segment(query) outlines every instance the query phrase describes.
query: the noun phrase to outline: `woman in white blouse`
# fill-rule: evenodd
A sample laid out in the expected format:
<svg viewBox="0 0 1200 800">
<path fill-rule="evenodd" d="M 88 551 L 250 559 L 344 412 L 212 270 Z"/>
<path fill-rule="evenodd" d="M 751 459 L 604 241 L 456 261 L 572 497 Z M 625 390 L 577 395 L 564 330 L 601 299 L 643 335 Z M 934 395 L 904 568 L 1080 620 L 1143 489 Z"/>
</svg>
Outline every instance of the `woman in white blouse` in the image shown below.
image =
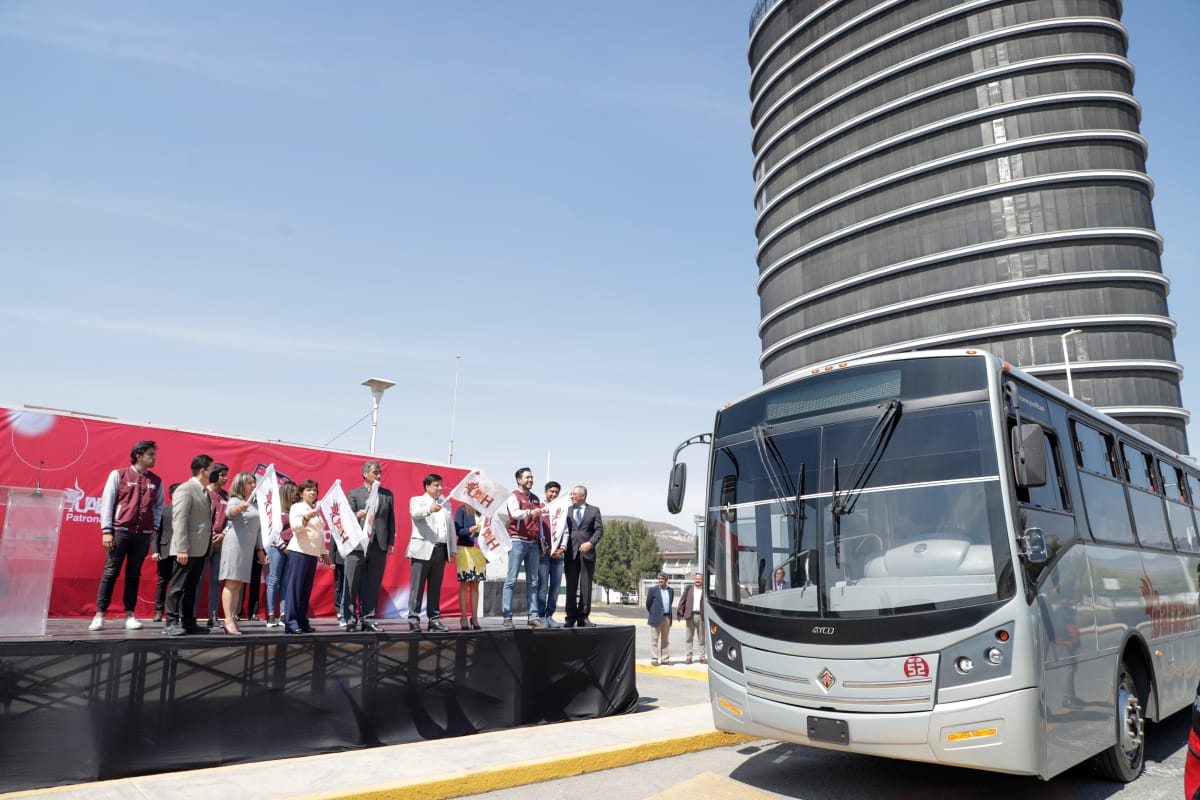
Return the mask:
<svg viewBox="0 0 1200 800">
<path fill-rule="evenodd" d="M 292 533 L 292 538 L 287 547 L 287 558 L 284 605 L 286 610 L 284 623 L 285 633 L 294 634 L 315 632 L 308 620 L 309 603 L 318 560 L 325 557 L 325 524 L 316 508 L 318 493 L 318 484 L 312 480 L 306 480 L 299 484 L 300 501 L 291 506 L 289 514 Z"/>
</svg>

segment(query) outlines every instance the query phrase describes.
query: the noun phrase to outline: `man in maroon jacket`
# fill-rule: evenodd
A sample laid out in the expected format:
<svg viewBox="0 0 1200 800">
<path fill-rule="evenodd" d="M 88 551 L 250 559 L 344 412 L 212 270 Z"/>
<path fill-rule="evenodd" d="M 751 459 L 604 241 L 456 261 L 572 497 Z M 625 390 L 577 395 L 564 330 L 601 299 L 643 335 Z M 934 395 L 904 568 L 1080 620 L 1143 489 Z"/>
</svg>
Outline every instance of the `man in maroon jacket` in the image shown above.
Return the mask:
<svg viewBox="0 0 1200 800">
<path fill-rule="evenodd" d="M 99 586 L 95 616 L 89 627 L 92 632 L 103 629 L 105 614 L 111 601 L 115 583 L 124 563 L 125 569 L 125 585 L 123 598 L 126 615 L 125 627 L 128 631 L 143 628 L 135 614 L 141 567 L 148 554 L 150 541 L 160 522 L 164 501 L 164 493 L 161 481 L 150 469 L 156 462 L 156 442 L 149 440 L 136 442 L 130 453 L 131 467 L 114 470 L 107 479 L 100 504 L 102 544 L 108 555 Z"/>
</svg>

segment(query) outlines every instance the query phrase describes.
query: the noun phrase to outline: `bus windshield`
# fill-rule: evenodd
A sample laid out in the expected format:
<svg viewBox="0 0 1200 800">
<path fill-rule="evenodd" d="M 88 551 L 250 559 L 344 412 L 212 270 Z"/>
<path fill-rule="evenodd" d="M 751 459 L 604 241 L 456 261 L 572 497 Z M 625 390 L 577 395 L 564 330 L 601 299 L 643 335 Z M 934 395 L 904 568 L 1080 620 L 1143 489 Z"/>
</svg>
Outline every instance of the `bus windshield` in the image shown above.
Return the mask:
<svg viewBox="0 0 1200 800">
<path fill-rule="evenodd" d="M 983 361 L 963 358 L 939 365 L 942 370 L 957 373 L 951 393 L 932 398 L 938 381 L 909 380 L 904 362 L 889 363 L 885 383 L 866 376 L 851 376 L 857 399 L 849 411 L 836 401 L 846 393 L 818 385 L 810 392 L 816 403 L 790 403 L 792 409 L 813 408 L 778 422 L 757 421 L 741 432 L 729 431 L 715 442 L 707 530 L 710 599 L 760 613 L 793 616 L 862 617 L 942 609 L 995 601 L 1010 562 Z M 759 409 L 779 407 L 779 402 L 755 397 Z M 744 424 L 754 418 L 734 406 Z M 798 396 L 793 385 L 774 390 Z M 878 397 L 881 386 L 892 398 Z M 823 383 L 825 375 L 804 382 Z"/>
</svg>

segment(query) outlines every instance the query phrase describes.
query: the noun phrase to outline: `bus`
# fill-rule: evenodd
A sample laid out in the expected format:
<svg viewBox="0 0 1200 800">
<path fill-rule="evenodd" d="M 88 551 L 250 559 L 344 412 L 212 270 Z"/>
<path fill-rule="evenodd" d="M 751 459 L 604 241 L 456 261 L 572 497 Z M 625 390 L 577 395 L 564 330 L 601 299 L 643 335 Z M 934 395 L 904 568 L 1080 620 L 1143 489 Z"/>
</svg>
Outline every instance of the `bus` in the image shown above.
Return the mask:
<svg viewBox="0 0 1200 800">
<path fill-rule="evenodd" d="M 691 444 L 709 444 L 708 496 L 703 541 L 710 694 L 715 726 L 725 731 L 865 754 L 1050 778 L 1089 759 L 1106 778 L 1128 783 L 1143 771 L 1145 720 L 1158 721 L 1191 704 L 1200 673 L 1200 638 L 1197 634 L 1200 474 L 1195 463 L 981 350 L 909 352 L 830 364 L 783 376 L 718 412 L 713 432 L 692 437 L 675 449 L 667 505 L 676 514 L 683 504 L 687 470 L 678 453 Z"/>
</svg>

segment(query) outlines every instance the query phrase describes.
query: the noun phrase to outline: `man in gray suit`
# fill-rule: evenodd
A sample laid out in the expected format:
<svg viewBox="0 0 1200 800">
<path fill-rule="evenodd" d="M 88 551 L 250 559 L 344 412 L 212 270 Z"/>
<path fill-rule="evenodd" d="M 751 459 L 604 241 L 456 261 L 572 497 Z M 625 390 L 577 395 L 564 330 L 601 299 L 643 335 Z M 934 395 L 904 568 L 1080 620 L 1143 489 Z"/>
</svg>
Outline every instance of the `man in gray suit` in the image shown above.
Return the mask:
<svg viewBox="0 0 1200 800">
<path fill-rule="evenodd" d="M 603 525 L 600 509 L 587 503 L 587 489 L 583 486 L 575 486 L 570 493 L 572 504 L 567 513 L 568 544 L 565 567 L 567 590 L 565 627 L 596 627 L 589 619 L 592 593 L 592 583 L 595 566 L 596 547 L 603 535 Z"/>
<path fill-rule="evenodd" d="M 342 607 L 339 611 L 347 626 L 347 631 L 352 632 L 360 626 L 363 631 L 382 632 L 382 628 L 376 623 L 376 611 L 388 555 L 394 551 L 395 519 L 393 494 L 380 486 L 377 491 L 377 506 L 371 531 L 366 531 L 367 540 L 344 558 L 345 585 L 342 592 Z M 367 461 L 362 468 L 364 484 L 351 490 L 347 495 L 349 503 L 361 524 L 366 521 L 368 501 L 372 486 L 382 477 L 382 467 L 379 461 Z M 356 616 L 356 600 L 361 617 Z"/>
<path fill-rule="evenodd" d="M 191 463 L 193 477 L 175 489 L 172 501 L 172 537 L 169 554 L 175 557 L 175 564 L 167 591 L 165 636 L 208 633 L 196 624 L 195 611 L 195 591 L 204 570 L 207 555 L 212 542 L 212 507 L 205 480 L 213 459 L 206 455 L 196 455 Z"/>
<path fill-rule="evenodd" d="M 456 550 L 456 539 L 453 517 L 447 502 L 441 493 L 443 480 L 439 474 L 428 474 L 424 480 L 425 493 L 410 499 L 410 515 L 412 519 L 412 534 L 406 553 L 411 562 L 411 579 L 409 599 L 409 620 L 410 632 L 420 632 L 419 615 L 423 596 L 427 592 L 428 631 L 449 632 L 448 628 L 440 622 L 440 591 L 446 563 L 454 558 Z"/>
</svg>

